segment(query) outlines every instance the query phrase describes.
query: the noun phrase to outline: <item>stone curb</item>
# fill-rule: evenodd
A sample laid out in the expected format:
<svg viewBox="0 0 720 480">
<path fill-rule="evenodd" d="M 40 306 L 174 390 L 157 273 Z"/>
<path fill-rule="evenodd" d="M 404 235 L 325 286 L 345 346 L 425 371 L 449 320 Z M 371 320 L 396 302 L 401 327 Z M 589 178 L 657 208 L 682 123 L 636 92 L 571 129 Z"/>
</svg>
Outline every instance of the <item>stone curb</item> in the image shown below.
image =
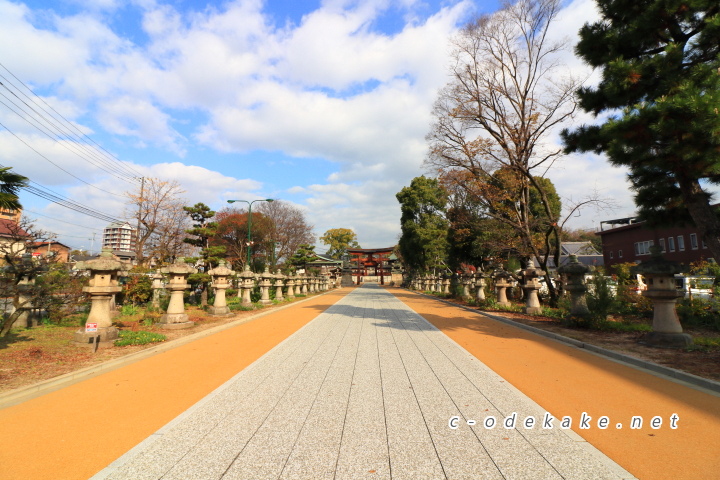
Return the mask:
<svg viewBox="0 0 720 480">
<path fill-rule="evenodd" d="M 302 303 L 318 296 L 333 292 L 338 289 L 332 289 L 288 304 L 279 306 L 262 312 L 199 332 L 167 342 L 112 360 L 94 365 L 30 385 L 13 390 L 0 395 L 0 409 L 9 407 L 85 380 L 169 350 L 261 317 Z"/>
<path fill-rule="evenodd" d="M 720 382 L 708 379 L 692 374 L 620 353 L 535 327 L 511 320 L 502 316 L 489 313 L 466 306 L 457 304 L 435 296 L 411 290 L 405 290 L 409 291 L 477 314 L 483 315 L 506 324 L 520 328 L 569 345 L 586 350 L 597 355 L 635 367 L 640 367 L 653 373 L 663 375 L 674 381 L 683 383 L 693 388 L 699 387 L 710 391 L 709 393 L 716 395 L 720 394 Z"/>
</svg>

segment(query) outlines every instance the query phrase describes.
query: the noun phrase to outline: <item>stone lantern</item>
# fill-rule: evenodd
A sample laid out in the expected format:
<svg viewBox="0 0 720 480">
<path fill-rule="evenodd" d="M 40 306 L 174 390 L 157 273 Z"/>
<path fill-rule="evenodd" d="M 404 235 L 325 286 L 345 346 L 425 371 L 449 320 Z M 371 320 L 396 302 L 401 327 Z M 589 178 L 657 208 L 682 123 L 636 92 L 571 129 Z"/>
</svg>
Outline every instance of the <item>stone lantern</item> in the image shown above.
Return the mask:
<svg viewBox="0 0 720 480">
<path fill-rule="evenodd" d="M 447 294 L 451 293 L 450 292 L 451 279 L 450 275 L 446 274 L 442 274 L 442 293 Z"/>
<path fill-rule="evenodd" d="M 281 273 L 280 269 L 278 269 L 275 276 L 275 283 L 274 285 L 276 289 L 275 299 L 279 301 L 284 301 L 283 294 L 283 281 L 286 277 Z"/>
<path fill-rule="evenodd" d="M 241 299 L 241 305 L 249 305 L 252 303 L 251 296 L 251 292 L 254 287 L 255 281 L 255 276 L 251 270 L 248 264 L 246 264 L 243 270 L 239 275 L 240 279 Z"/>
<path fill-rule="evenodd" d="M 152 302 L 152 306 L 157 309 L 160 307 L 160 291 L 164 288 L 163 281 L 162 282 L 163 276 L 159 273 L 155 273 L 152 278 L 152 287 L 153 291 Z"/>
<path fill-rule="evenodd" d="M 272 303 L 269 296 L 270 287 L 272 286 L 272 281 L 275 276 L 269 272 L 268 266 L 266 264 L 264 272 L 260 275 L 260 279 L 259 286 L 261 290 L 261 298 L 259 302 L 264 305 Z"/>
<path fill-rule="evenodd" d="M 474 276 L 475 281 L 476 295 L 476 300 L 479 302 L 484 302 L 486 299 L 485 292 L 486 280 L 486 276 L 481 270 L 477 270 Z"/>
<path fill-rule="evenodd" d="M 184 258 L 177 258 L 174 264 L 161 268 L 160 272 L 167 275 L 169 279 L 166 289 L 170 290 L 170 301 L 166 313 L 162 315 L 158 323 L 162 328 L 171 329 L 179 329 L 192 327 L 194 323 L 189 320 L 184 308 L 184 291 L 188 289 L 187 279 L 189 275 L 197 272 L 197 269 L 184 262 Z"/>
<path fill-rule="evenodd" d="M 99 346 L 110 346 L 118 337 L 118 329 L 112 326 L 111 315 L 111 300 L 115 294 L 120 292 L 122 288 L 118 282 L 118 275 L 120 271 L 129 268 L 128 264 L 119 260 L 108 250 L 103 250 L 98 258 L 78 263 L 75 267 L 79 270 L 88 270 L 90 274 L 89 286 L 83 287 L 83 291 L 91 295 L 91 309 L 84 328 L 74 333 L 73 341 L 78 344 L 87 344 L 97 342 L 99 336 Z"/>
<path fill-rule="evenodd" d="M 300 282 L 300 289 L 301 287 L 300 294 L 303 295 L 307 295 L 308 291 L 307 283 L 308 281 L 306 274 L 304 274 L 298 277 L 298 281 Z"/>
<path fill-rule="evenodd" d="M 217 267 L 206 272 L 212 277 L 212 287 L 214 288 L 215 296 L 213 305 L 208 308 L 208 312 L 212 315 L 226 315 L 230 313 L 229 307 L 227 306 L 226 299 L 226 291 L 230 286 L 229 278 L 236 273 L 226 266 L 225 260 L 220 260 Z"/>
<path fill-rule="evenodd" d="M 316 280 L 317 280 L 315 276 L 311 274 L 308 274 L 307 277 L 308 289 L 308 293 L 315 293 L 316 289 Z"/>
<path fill-rule="evenodd" d="M 493 276 L 495 281 L 496 296 L 498 305 L 507 306 L 511 304 L 507 298 L 507 288 L 511 287 L 512 285 L 510 281 L 511 277 L 510 273 L 501 269 L 499 269 L 494 272 Z"/>
<path fill-rule="evenodd" d="M 538 297 L 538 292 L 541 286 L 540 277 L 546 273 L 545 271 L 538 269 L 533 266 L 532 260 L 528 260 L 526 264 L 526 268 L 520 272 L 523 279 L 522 287 L 525 294 L 526 305 L 523 311 L 528 314 L 537 314 L 543 312 Z"/>
<path fill-rule="evenodd" d="M 472 274 L 468 273 L 464 273 L 461 278 L 462 286 L 462 298 L 466 300 L 471 297 L 470 292 L 470 287 L 472 280 Z"/>
<path fill-rule="evenodd" d="M 571 304 L 570 315 L 583 317 L 589 315 L 590 313 L 586 303 L 586 298 L 587 286 L 585 280 L 585 275 L 590 271 L 589 267 L 579 262 L 576 255 L 571 254 L 567 263 L 558 268 L 558 273 L 566 276 L 565 288 L 570 294 Z"/>
<path fill-rule="evenodd" d="M 287 290 L 286 298 L 291 299 L 295 298 L 295 289 L 294 291 L 295 283 L 295 277 L 291 274 L 290 273 L 287 277 L 286 286 L 286 292 Z"/>
<path fill-rule="evenodd" d="M 654 311 L 652 327 L 653 331 L 642 337 L 641 342 L 652 346 L 682 348 L 692 344 L 692 336 L 683 332 L 676 310 L 676 301 L 682 295 L 675 287 L 674 274 L 687 272 L 688 267 L 679 264 L 662 258 L 660 247 L 655 245 L 650 248 L 651 258 L 632 268 L 631 273 L 636 274 L 641 274 L 645 277 L 648 287 L 642 294 L 653 302 Z"/>
</svg>

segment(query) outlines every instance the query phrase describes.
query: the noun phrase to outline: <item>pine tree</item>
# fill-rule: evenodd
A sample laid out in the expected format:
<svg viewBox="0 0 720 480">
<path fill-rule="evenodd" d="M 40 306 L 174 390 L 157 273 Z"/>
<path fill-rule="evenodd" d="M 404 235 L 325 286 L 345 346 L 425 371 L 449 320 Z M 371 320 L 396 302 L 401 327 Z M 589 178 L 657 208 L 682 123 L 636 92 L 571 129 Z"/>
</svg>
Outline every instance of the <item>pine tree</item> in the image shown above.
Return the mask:
<svg viewBox="0 0 720 480">
<path fill-rule="evenodd" d="M 202 284 L 201 305 L 203 306 L 207 305 L 208 290 L 211 278 L 207 273 L 210 269 L 212 263 L 216 263 L 225 256 L 225 247 L 221 246 L 210 246 L 210 240 L 217 233 L 218 223 L 208 221 L 215 216 L 215 212 L 203 203 L 198 203 L 191 207 L 183 207 L 183 209 L 194 222 L 193 228 L 186 231 L 192 237 L 185 238 L 184 242 L 197 247 L 201 248 L 201 256 L 204 261 L 204 265 L 202 271 L 192 275 L 188 280 Z"/>
<path fill-rule="evenodd" d="M 602 79 L 597 87 L 582 88 L 578 92 L 581 108 L 597 116 L 604 113 L 610 114 L 602 123 L 562 132 L 567 151 L 592 151 L 606 154 L 612 164 L 629 168 L 629 174 L 640 216 L 651 224 L 686 223 L 691 219 L 698 228 L 715 258 L 720 258 L 720 220 L 707 186 L 720 184 L 720 4 L 715 0 L 596 0 L 601 13 L 601 22 L 584 25 L 576 51 L 590 66 L 602 69 Z"/>
</svg>

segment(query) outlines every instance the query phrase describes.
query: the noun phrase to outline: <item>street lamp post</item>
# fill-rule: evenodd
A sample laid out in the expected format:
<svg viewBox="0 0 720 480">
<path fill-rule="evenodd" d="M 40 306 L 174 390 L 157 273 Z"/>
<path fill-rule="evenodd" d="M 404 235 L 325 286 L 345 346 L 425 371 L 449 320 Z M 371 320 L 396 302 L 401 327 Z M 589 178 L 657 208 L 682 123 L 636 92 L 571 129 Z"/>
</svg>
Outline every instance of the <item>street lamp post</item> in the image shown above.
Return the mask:
<svg viewBox="0 0 720 480">
<path fill-rule="evenodd" d="M 253 203 L 260 201 L 273 202 L 275 199 L 260 199 L 251 201 L 243 200 L 236 200 L 227 200 L 227 203 L 243 202 L 249 204 L 248 211 L 248 238 L 247 261 L 247 265 L 251 266 L 250 259 L 251 261 L 252 236 L 251 229 L 252 231 L 252 213 L 251 209 Z"/>
</svg>

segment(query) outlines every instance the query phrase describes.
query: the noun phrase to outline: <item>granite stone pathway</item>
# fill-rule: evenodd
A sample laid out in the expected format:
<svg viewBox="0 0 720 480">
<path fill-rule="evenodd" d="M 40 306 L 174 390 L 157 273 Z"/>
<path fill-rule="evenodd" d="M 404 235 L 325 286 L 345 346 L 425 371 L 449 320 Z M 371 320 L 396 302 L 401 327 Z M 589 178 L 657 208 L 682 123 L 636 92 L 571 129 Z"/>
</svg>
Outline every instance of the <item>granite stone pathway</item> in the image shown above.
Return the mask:
<svg viewBox="0 0 720 480">
<path fill-rule="evenodd" d="M 367 285 L 353 291 L 243 371 L 98 474 L 92 479 L 373 479 L 503 479 L 605 479 L 635 478 L 569 429 L 561 429 L 557 419 L 552 422 L 553 428 L 544 428 L 546 412 L 387 291 L 377 286 Z M 502 426 L 514 414 L 517 422 L 513 429 Z M 536 421 L 532 428 L 525 428 L 527 417 Z M 487 429 L 494 418 L 496 426 Z"/>
</svg>

